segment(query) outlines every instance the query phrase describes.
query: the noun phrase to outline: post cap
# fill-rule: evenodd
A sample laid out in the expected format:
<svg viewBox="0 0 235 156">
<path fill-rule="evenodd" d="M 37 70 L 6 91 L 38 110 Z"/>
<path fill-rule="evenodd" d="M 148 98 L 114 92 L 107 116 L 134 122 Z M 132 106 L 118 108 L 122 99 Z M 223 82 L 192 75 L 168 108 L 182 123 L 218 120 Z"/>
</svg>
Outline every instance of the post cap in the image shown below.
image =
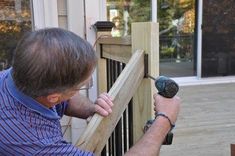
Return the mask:
<svg viewBox="0 0 235 156">
<path fill-rule="evenodd" d="M 109 21 L 98 21 L 93 25 L 97 31 L 111 31 L 114 26 L 114 23 Z"/>
</svg>

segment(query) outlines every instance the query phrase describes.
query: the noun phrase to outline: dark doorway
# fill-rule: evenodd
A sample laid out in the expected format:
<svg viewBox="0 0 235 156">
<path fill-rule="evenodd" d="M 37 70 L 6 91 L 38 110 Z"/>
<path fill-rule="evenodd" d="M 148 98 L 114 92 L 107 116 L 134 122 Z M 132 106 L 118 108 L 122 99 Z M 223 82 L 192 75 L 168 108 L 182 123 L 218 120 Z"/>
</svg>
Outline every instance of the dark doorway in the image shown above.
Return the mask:
<svg viewBox="0 0 235 156">
<path fill-rule="evenodd" d="M 219 1 L 211 0 L 207 0 L 203 2 L 203 16 L 202 39 L 202 77 L 219 76 L 235 75 L 235 11 L 234 13 L 235 5 L 235 0 L 227 0 Z"/>
</svg>

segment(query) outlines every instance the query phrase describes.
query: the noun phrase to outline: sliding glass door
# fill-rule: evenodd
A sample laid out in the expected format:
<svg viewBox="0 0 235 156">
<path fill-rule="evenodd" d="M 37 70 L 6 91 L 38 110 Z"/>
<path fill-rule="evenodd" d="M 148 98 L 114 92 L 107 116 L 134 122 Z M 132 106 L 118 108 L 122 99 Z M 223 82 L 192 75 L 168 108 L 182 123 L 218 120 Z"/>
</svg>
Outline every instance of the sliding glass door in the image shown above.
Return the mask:
<svg viewBox="0 0 235 156">
<path fill-rule="evenodd" d="M 159 51 L 160 49 L 160 74 L 172 77 L 196 76 L 196 60 L 197 56 L 196 51 L 196 12 L 197 5 L 195 0 L 157 0 L 157 15 L 159 24 L 160 34 L 159 38 L 160 40 Z M 155 7 L 151 5 L 152 0 L 107 0 L 107 14 L 108 20 L 115 23 L 115 27 L 112 31 L 112 35 L 117 37 L 129 35 L 131 34 L 130 26 L 132 22 L 144 22 L 151 21 L 152 15 L 152 8 Z"/>
<path fill-rule="evenodd" d="M 158 0 L 158 18 L 160 29 L 160 74 L 172 77 L 176 77 L 195 76 L 196 74 L 196 60 L 197 56 L 196 51 L 196 20 L 196 4 L 195 0 Z"/>
</svg>

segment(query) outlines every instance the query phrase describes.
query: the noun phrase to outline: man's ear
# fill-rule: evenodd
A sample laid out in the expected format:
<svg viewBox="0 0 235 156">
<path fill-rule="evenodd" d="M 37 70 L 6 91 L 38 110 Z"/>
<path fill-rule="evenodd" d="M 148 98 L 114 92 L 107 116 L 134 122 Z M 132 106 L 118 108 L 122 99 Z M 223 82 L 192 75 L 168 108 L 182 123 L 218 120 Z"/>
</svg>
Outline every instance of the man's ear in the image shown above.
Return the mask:
<svg viewBox="0 0 235 156">
<path fill-rule="evenodd" d="M 60 94 L 62 93 L 52 93 L 54 94 L 50 94 L 46 97 L 48 102 L 52 103 L 56 103 L 60 101 L 62 95 Z"/>
</svg>

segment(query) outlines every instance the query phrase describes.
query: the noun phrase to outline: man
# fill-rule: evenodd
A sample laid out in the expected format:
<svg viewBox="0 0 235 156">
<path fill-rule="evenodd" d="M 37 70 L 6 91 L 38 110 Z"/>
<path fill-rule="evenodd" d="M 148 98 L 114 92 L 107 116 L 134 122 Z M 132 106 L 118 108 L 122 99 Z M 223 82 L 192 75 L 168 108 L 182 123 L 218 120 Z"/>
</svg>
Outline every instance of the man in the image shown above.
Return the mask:
<svg viewBox="0 0 235 156">
<path fill-rule="evenodd" d="M 96 65 L 97 61 L 94 50 L 90 44 L 71 32 L 57 28 L 49 28 L 35 31 L 24 36 L 19 42 L 14 54 L 12 68 L 0 73 L 0 151 L 0 155 L 94 155 L 88 151 L 83 151 L 68 143 L 64 140 L 61 132 L 60 119 L 64 114 L 70 116 L 82 118 L 86 118 L 98 112 L 101 116 L 108 116 L 112 111 L 112 99 L 106 92 L 100 95 L 94 104 L 88 99 L 79 94 L 79 89 L 90 81 L 90 77 Z M 153 124 L 141 141 L 126 154 L 141 153 L 137 148 L 147 141 L 154 142 L 155 147 L 148 149 L 156 153 L 156 148 L 160 148 L 161 142 L 170 128 L 168 120 L 159 116 L 156 121 L 157 125 Z M 163 112 L 167 114 L 172 123 L 175 123 L 178 112 L 179 100 L 176 98 L 168 100 L 158 96 L 155 96 L 156 111 Z M 152 139 L 152 137 L 157 138 L 157 141 Z M 176 106 L 169 107 L 171 104 Z M 161 104 L 166 102 L 166 105 Z"/>
</svg>

